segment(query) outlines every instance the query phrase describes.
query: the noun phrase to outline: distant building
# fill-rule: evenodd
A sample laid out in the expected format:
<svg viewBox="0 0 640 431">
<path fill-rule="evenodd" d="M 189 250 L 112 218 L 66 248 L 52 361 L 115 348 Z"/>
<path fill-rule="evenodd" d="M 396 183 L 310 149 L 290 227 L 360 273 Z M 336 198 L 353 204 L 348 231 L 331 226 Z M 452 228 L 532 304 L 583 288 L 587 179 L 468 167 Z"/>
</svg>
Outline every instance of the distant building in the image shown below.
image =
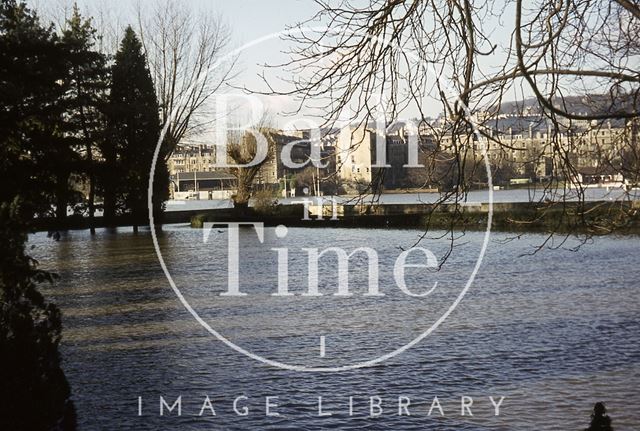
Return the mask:
<svg viewBox="0 0 640 431">
<path fill-rule="evenodd" d="M 211 145 L 182 144 L 177 146 L 175 150 L 169 158 L 167 163 L 170 176 L 176 177 L 178 173 L 191 172 L 210 172 L 216 169 L 214 165 L 215 161 L 215 147 Z"/>
<path fill-rule="evenodd" d="M 341 180 L 348 184 L 362 184 L 367 185 L 371 184 L 374 177 L 373 166 L 375 164 L 376 138 L 376 134 L 370 129 L 363 126 L 356 128 L 344 127 L 338 136 L 336 146 L 336 166 Z"/>
<path fill-rule="evenodd" d="M 582 167 L 584 168 L 579 168 L 576 177 L 576 181 L 580 186 L 585 188 L 594 187 L 622 187 L 626 185 L 623 175 L 621 173 L 610 167 Z"/>
<path fill-rule="evenodd" d="M 326 177 L 335 171 L 335 163 L 333 142 L 334 138 L 328 134 L 323 135 L 318 141 L 312 138 L 308 130 L 292 131 L 285 132 L 278 130 L 273 130 L 270 137 L 276 142 L 273 151 L 270 157 L 260 169 L 254 181 L 255 184 L 260 185 L 283 188 L 289 193 L 294 193 L 295 189 L 291 189 L 291 184 L 294 178 L 307 170 L 314 170 L 314 175 L 317 177 L 312 189 L 316 188 L 320 178 Z M 286 163 L 283 159 L 283 152 L 285 147 L 291 163 Z M 314 161 L 314 153 L 318 155 L 319 159 Z M 321 165 L 326 166 L 320 169 L 315 165 Z"/>
<path fill-rule="evenodd" d="M 485 115 L 479 116 L 478 128 L 482 133 L 478 137 L 470 130 L 467 137 L 458 137 L 458 145 L 467 145 L 480 160 L 483 146 L 486 150 L 488 160 L 492 166 L 501 166 L 507 164 L 512 166 L 518 178 L 538 179 L 552 177 L 561 178 L 564 174 L 559 167 L 566 165 L 566 159 L 570 160 L 572 165 L 579 168 L 604 166 L 619 156 L 622 144 L 629 134 L 628 128 L 622 120 L 608 120 L 603 122 L 577 121 L 564 121 L 554 124 L 546 117 L 529 113 L 521 115 L 509 114 Z M 442 133 L 440 148 L 444 151 L 452 151 L 451 143 L 452 137 L 450 133 Z M 440 131 L 444 129 L 441 122 Z M 564 155 L 559 155 L 559 149 Z M 557 158 L 563 157 L 564 161 Z"/>
<path fill-rule="evenodd" d="M 220 171 L 204 172 L 195 172 L 181 172 L 177 173 L 173 180 L 174 186 L 173 195 L 173 199 L 179 200 L 194 199 L 204 200 L 219 199 L 229 199 L 237 192 L 237 181 L 236 177 L 228 173 Z"/>
<path fill-rule="evenodd" d="M 384 130 L 378 130 L 375 125 L 343 128 L 338 136 L 336 146 L 336 166 L 340 179 L 344 182 L 343 186 L 354 191 L 365 187 L 373 182 L 388 189 L 394 189 L 405 185 L 408 170 L 406 166 L 409 162 L 410 145 L 415 145 L 417 153 L 423 152 L 427 147 L 431 147 L 433 143 L 432 139 L 424 135 L 419 135 L 405 127 L 406 123 L 398 122 Z M 378 155 L 378 144 L 385 153 Z M 411 139 L 415 139 L 415 144 L 410 143 Z M 420 164 L 420 154 L 417 159 Z M 414 136 L 409 135 L 413 132 Z"/>
<path fill-rule="evenodd" d="M 555 124 L 531 107 L 524 107 L 519 114 L 515 110 L 503 112 L 479 112 L 476 116 L 477 128 L 467 127 L 454 135 L 451 121 L 446 117 L 409 122 L 398 121 L 380 131 L 374 123 L 321 131 L 319 139 L 308 130 L 286 131 L 272 129 L 268 131 L 275 144 L 267 160 L 261 167 L 254 181 L 255 185 L 283 191 L 283 196 L 293 192 L 297 187 L 307 193 L 319 193 L 323 181 L 333 192 L 344 191 L 352 193 L 370 189 L 372 184 L 389 189 L 409 187 L 438 188 L 455 181 L 455 170 L 449 166 L 457 160 L 452 154 L 463 154 L 466 160 L 482 163 L 483 149 L 492 168 L 498 173 L 495 180 L 508 185 L 512 179 L 522 182 L 533 182 L 551 178 L 566 179 L 566 166 L 569 161 L 573 167 L 599 169 L 604 166 L 611 166 L 611 161 L 619 158 L 623 146 L 631 140 L 637 140 L 638 125 L 621 120 L 593 121 L 561 121 Z M 174 186 L 174 191 L 181 193 L 195 190 L 195 186 L 188 190 L 189 175 L 220 171 L 215 167 L 215 146 L 189 144 L 179 146 L 167 163 L 174 182 L 179 176 L 182 186 Z M 589 174 L 587 169 L 578 180 L 586 184 L 620 180 L 616 173 Z M 426 166 L 407 168 L 409 159 L 415 157 L 413 143 L 417 143 L 418 163 Z M 289 149 L 291 161 L 297 166 L 287 166 L 282 155 L 285 148 Z M 327 167 L 317 168 L 312 162 L 314 152 L 320 154 L 320 162 Z M 220 191 L 229 191 L 231 184 L 225 182 Z M 480 178 L 474 180 L 478 185 L 488 181 Z M 376 154 L 383 149 L 385 154 Z"/>
<path fill-rule="evenodd" d="M 275 143 L 273 150 L 266 161 L 261 167 L 254 181 L 255 184 L 272 186 L 279 185 L 280 181 L 286 174 L 296 170 L 285 166 L 281 157 L 282 149 L 285 145 L 296 142 L 291 151 L 291 157 L 293 162 L 298 163 L 309 161 L 308 142 L 302 138 L 302 134 L 295 135 L 276 130 L 270 130 L 270 137 Z"/>
<path fill-rule="evenodd" d="M 275 129 L 267 131 L 275 144 L 267 159 L 260 168 L 254 179 L 254 186 L 276 189 L 282 188 L 287 190 L 291 195 L 291 184 L 284 185 L 284 179 L 291 183 L 295 175 L 312 166 L 312 146 L 319 146 L 320 162 L 328 165 L 317 173 L 325 176 L 329 170 L 335 171 L 335 161 L 333 155 L 333 148 L 329 144 L 332 139 L 325 137 L 318 142 L 312 142 L 308 131 L 284 132 Z M 202 199 L 206 199 L 211 196 L 221 196 L 226 200 L 235 187 L 230 184 L 228 170 L 215 165 L 216 159 L 215 145 L 206 145 L 184 144 L 178 146 L 168 161 L 168 168 L 172 184 L 171 193 L 174 199 L 182 199 L 193 198 L 197 195 Z M 291 161 L 301 167 L 286 166 L 281 156 L 283 149 L 286 145 L 291 145 L 290 150 Z M 193 179 L 195 175 L 198 179 L 198 188 Z M 208 180 L 218 181 L 213 183 Z"/>
</svg>

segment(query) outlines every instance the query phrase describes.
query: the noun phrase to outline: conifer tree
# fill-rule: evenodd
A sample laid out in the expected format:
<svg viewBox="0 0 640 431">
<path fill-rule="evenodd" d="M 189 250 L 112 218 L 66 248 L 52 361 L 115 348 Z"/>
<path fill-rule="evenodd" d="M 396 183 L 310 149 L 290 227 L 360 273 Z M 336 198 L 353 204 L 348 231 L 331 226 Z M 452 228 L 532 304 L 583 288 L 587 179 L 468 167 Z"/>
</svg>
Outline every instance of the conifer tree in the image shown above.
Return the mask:
<svg viewBox="0 0 640 431">
<path fill-rule="evenodd" d="M 0 141 L 0 166 L 4 183 L 0 190 L 0 201 L 12 202 L 15 196 L 21 196 L 25 205 L 30 205 L 33 213 L 44 214 L 50 211 L 56 186 L 55 180 L 58 160 L 62 157 L 59 139 L 61 126 L 62 108 L 60 101 L 64 88 L 62 84 L 65 74 L 64 51 L 52 29 L 43 27 L 35 14 L 28 9 L 24 3 L 18 3 L 14 0 L 1 0 L 0 5 L 0 107 Z"/>
<path fill-rule="evenodd" d="M 133 221 L 134 230 L 146 220 L 149 173 L 154 151 L 159 138 L 160 126 L 157 101 L 153 84 L 140 41 L 131 27 L 127 27 L 119 49 L 115 56 L 115 63 L 113 67 L 109 111 L 109 123 L 111 151 L 116 154 L 118 163 L 122 171 L 119 187 L 123 194 L 123 202 Z M 168 195 L 168 174 L 164 155 L 162 151 L 158 158 L 154 179 L 154 208 L 159 211 Z"/>
<path fill-rule="evenodd" d="M 105 55 L 94 49 L 96 38 L 96 31 L 92 26 L 91 19 L 83 19 L 76 4 L 62 34 L 62 41 L 66 54 L 68 75 L 65 82 L 66 92 L 64 99 L 66 126 L 66 137 L 73 149 L 82 157 L 76 168 L 77 173 L 83 175 L 86 180 L 88 192 L 88 210 L 89 222 L 92 234 L 95 230 L 94 225 L 96 179 L 98 168 L 97 153 L 99 148 L 103 147 L 106 123 L 104 113 L 108 87 L 108 74 Z"/>
</svg>

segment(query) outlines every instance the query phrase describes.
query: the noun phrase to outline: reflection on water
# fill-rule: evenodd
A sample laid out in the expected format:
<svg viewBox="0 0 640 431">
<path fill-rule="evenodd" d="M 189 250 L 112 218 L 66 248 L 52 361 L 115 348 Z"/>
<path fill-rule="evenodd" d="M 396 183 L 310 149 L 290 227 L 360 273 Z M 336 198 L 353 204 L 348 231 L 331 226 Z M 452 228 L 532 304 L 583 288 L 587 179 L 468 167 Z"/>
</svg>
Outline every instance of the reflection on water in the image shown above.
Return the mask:
<svg viewBox="0 0 640 431">
<path fill-rule="evenodd" d="M 72 386 L 81 429 L 265 429 L 469 429 L 584 429 L 594 402 L 604 400 L 617 429 L 633 429 L 640 423 L 639 366 L 640 360 L 640 257 L 637 237 L 601 238 L 575 252 L 563 249 L 517 258 L 542 240 L 537 234 L 504 243 L 507 234 L 494 234 L 480 272 L 468 295 L 440 328 L 414 348 L 376 367 L 333 374 L 292 372 L 267 367 L 235 352 L 206 332 L 181 305 L 161 272 L 148 232 L 136 236 L 126 229 L 101 231 L 94 238 L 83 231 L 68 232 L 57 243 L 38 233 L 31 238 L 35 254 L 45 267 L 62 275 L 59 284 L 44 291 L 63 309 L 65 329 L 62 350 L 65 370 Z M 408 247 L 420 232 L 408 230 L 326 229 L 290 229 L 287 238 L 279 243 L 268 229 L 262 246 L 255 239 L 255 232 L 243 232 L 241 285 L 247 300 L 220 297 L 226 282 L 226 233 L 220 233 L 205 247 L 201 242 L 201 231 L 172 225 L 160 237 L 163 254 L 180 289 L 205 320 L 236 343 L 273 359 L 312 365 L 340 365 L 378 356 L 412 339 L 433 322 L 459 292 L 477 256 L 483 233 L 467 233 L 444 268 L 439 273 L 407 272 L 407 284 L 419 292 L 438 280 L 438 288 L 428 297 L 417 301 L 402 294 L 394 283 L 390 268 L 401 247 Z M 276 287 L 274 246 L 290 247 L 290 289 L 298 294 L 306 288 L 306 258 L 299 248 L 341 246 L 348 250 L 364 244 L 379 250 L 381 298 L 363 298 L 361 285 L 367 276 L 362 261 L 354 259 L 350 287 L 356 295 L 346 298 L 271 297 Z M 183 395 L 183 417 L 158 416 L 160 395 L 171 401 Z M 382 398 L 384 414 L 378 419 L 368 419 L 370 395 Z M 233 399 L 244 394 L 251 414 L 241 418 L 232 411 Z M 265 417 L 265 396 L 278 396 L 280 417 Z M 460 396 L 474 397 L 473 417 L 460 417 Z M 198 417 L 205 394 L 210 396 L 216 411 L 216 417 Z M 411 397 L 410 417 L 396 415 L 398 396 Z M 434 396 L 439 396 L 446 417 L 426 416 Z M 505 397 L 500 416 L 495 418 L 488 396 Z M 325 275 L 320 286 L 327 294 L 335 288 L 335 274 Z M 431 240 L 422 245 L 441 255 L 446 248 L 446 242 Z M 317 396 L 335 416 L 317 418 Z M 326 357 L 319 357 L 319 335 L 326 335 Z M 354 416 L 349 418 L 348 397 L 354 396 Z M 143 416 L 138 418 L 138 396 L 143 396 Z M 332 260 L 327 259 L 320 273 L 331 272 Z"/>
</svg>

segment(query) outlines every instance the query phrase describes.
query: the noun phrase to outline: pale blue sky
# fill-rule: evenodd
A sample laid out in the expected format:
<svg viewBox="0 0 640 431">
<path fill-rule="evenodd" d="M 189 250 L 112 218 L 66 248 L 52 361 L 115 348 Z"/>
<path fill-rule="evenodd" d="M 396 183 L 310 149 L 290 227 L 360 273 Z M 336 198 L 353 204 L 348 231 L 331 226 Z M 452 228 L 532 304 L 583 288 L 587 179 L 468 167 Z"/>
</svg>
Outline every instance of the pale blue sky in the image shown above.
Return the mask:
<svg viewBox="0 0 640 431">
<path fill-rule="evenodd" d="M 311 0 L 195 0 L 182 0 L 184 4 L 192 10 L 207 10 L 217 12 L 230 29 L 232 40 L 228 49 L 238 48 L 257 39 L 285 30 L 288 25 L 292 25 L 310 18 L 318 8 Z M 242 51 L 239 57 L 237 85 L 265 89 L 257 74 L 262 71 L 261 64 L 277 64 L 287 59 L 282 53 L 288 47 L 282 40 L 274 38 Z M 77 0 L 83 14 L 94 16 L 97 22 L 99 15 L 117 27 L 119 33 L 124 26 L 131 24 L 136 28 L 136 1 L 120 0 Z M 46 18 L 59 21 L 71 7 L 73 0 L 29 0 L 29 3 L 36 6 Z M 283 120 L 280 113 L 294 109 L 297 105 L 293 101 L 283 97 L 271 97 L 266 100 L 269 111 L 277 115 L 276 121 L 281 125 Z M 442 108 L 437 104 L 429 103 L 425 110 L 428 115 L 436 116 Z M 499 55 L 482 60 L 488 67 L 499 64 L 504 57 Z M 153 6 L 157 0 L 138 0 L 143 8 Z M 508 32 L 497 31 L 496 38 L 508 38 Z M 416 115 L 416 111 L 402 114 L 405 118 Z M 512 17 L 502 18 L 508 22 Z"/>
<path fill-rule="evenodd" d="M 313 15 L 315 4 L 308 0 L 280 0 L 276 1 L 252 0 L 178 0 L 194 11 L 211 11 L 220 16 L 223 22 L 227 24 L 231 32 L 231 42 L 227 48 L 229 50 L 237 49 L 257 39 L 285 30 L 288 25 L 292 25 L 307 19 Z M 282 40 L 275 37 L 242 51 L 238 58 L 238 76 L 234 84 L 251 88 L 263 87 L 258 74 L 263 68 L 257 65 L 278 63 L 287 58 L 280 52 L 287 48 Z M 82 13 L 94 17 L 94 24 L 99 27 L 99 16 L 103 16 L 118 28 L 118 34 L 129 23 L 136 29 L 136 1 L 120 0 L 76 0 Z M 74 0 L 26 0 L 30 5 L 34 6 L 45 20 L 51 20 L 57 23 L 64 21 L 64 17 L 72 8 Z M 290 111 L 296 106 L 292 101 L 279 97 L 263 98 L 269 111 L 276 114 L 282 110 Z M 139 0 L 141 7 L 153 7 L 157 0 Z M 117 39 L 111 44 L 117 47 Z M 276 120 L 281 123 L 281 119 Z"/>
</svg>

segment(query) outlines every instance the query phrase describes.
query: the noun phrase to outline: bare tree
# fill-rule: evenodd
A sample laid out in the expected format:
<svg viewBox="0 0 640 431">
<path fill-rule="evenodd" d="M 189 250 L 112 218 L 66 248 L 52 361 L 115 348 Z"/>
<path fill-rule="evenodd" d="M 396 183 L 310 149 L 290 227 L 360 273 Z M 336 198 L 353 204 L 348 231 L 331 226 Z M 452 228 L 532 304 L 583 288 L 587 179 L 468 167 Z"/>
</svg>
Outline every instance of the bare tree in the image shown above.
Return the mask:
<svg viewBox="0 0 640 431">
<path fill-rule="evenodd" d="M 224 90 L 225 85 L 233 78 L 235 59 L 217 65 L 230 41 L 230 31 L 221 18 L 208 11 L 198 11 L 186 4 L 168 0 L 159 0 L 147 11 L 139 4 L 137 10 L 139 32 L 148 60 L 160 106 L 161 123 L 167 126 L 164 154 L 166 158 L 182 140 L 202 132 L 206 125 L 215 120 L 211 118 L 206 110 L 206 103 L 214 93 Z"/>
<path fill-rule="evenodd" d="M 276 142 L 273 136 L 274 130 L 267 126 L 267 122 L 263 118 L 253 132 L 230 132 L 227 144 L 227 156 L 236 166 L 228 169 L 237 179 L 237 191 L 233 198 L 234 206 L 242 216 L 247 210 L 249 201 L 253 194 L 254 190 L 255 182 L 261 170 L 273 161 L 276 148 Z M 262 157 L 255 157 L 259 152 L 259 144 L 258 139 L 264 139 L 262 145 L 266 146 L 266 154 Z M 254 158 L 258 158 L 258 162 L 249 166 L 239 166 L 251 164 Z"/>
<path fill-rule="evenodd" d="M 81 11 L 83 15 L 91 17 L 92 25 L 96 31 L 96 49 L 101 53 L 105 55 L 112 56 L 117 52 L 122 35 L 123 30 L 127 24 L 127 20 L 123 17 L 124 11 L 113 7 L 109 0 L 95 0 L 78 5 L 76 0 L 36 0 L 34 8 L 42 16 L 53 22 L 60 31 L 66 31 L 69 24 L 67 22 L 76 7 Z"/>
<path fill-rule="evenodd" d="M 308 20 L 295 26 L 286 39 L 293 44 L 289 62 L 275 66 L 288 70 L 294 78 L 288 82 L 293 88 L 280 89 L 272 82 L 267 82 L 271 94 L 291 95 L 299 98 L 300 108 L 314 106 L 329 124 L 343 118 L 346 110 L 354 111 L 353 120 L 365 125 L 376 117 L 380 100 L 384 101 L 383 112 L 393 122 L 403 110 L 412 105 L 428 125 L 423 107 L 435 99 L 440 103 L 443 116 L 441 123 L 430 127 L 435 141 L 446 144 L 446 152 L 453 155 L 452 168 L 458 181 L 450 193 L 444 194 L 441 201 L 461 201 L 473 181 L 467 163 L 471 152 L 479 152 L 474 141 L 481 140 L 492 146 L 515 152 L 525 151 L 491 132 L 491 122 L 506 99 L 520 100 L 524 111 L 526 95 L 533 97 L 534 105 L 525 108 L 543 117 L 550 126 L 544 147 L 556 176 L 564 181 L 552 183 L 566 196 L 570 188 L 578 191 L 579 206 L 585 202 L 574 155 L 581 143 L 574 133 L 576 128 L 589 128 L 613 119 L 633 124 L 639 120 L 640 76 L 638 72 L 640 9 L 637 1 L 573 0 L 549 0 L 502 2 L 459 0 L 371 0 L 367 6 L 346 0 L 338 3 L 316 0 L 319 11 Z M 586 208 L 578 208 L 579 219 L 587 224 Z M 616 220 L 606 231 L 616 228 L 620 219 Z M 620 206 L 623 213 L 630 207 Z"/>
</svg>

